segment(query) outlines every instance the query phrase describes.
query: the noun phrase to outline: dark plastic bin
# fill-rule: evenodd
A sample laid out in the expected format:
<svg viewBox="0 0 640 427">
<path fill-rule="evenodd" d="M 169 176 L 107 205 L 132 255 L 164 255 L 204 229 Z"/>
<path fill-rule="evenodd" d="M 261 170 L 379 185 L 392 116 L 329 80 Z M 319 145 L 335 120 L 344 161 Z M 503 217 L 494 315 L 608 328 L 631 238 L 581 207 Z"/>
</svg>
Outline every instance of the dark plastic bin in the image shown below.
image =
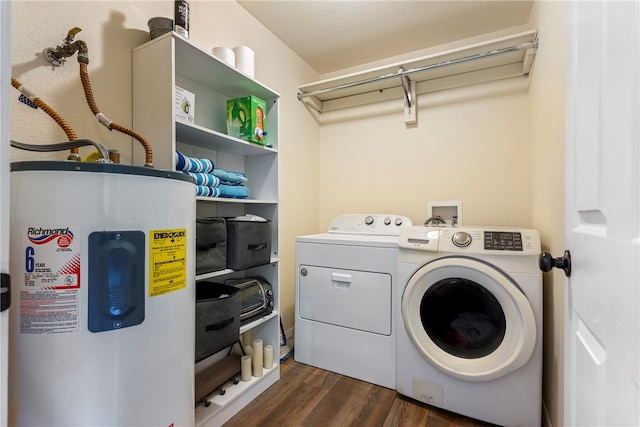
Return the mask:
<svg viewBox="0 0 640 427">
<path fill-rule="evenodd" d="M 195 361 L 197 362 L 234 344 L 239 339 L 241 302 L 241 293 L 239 289 L 232 286 L 213 282 L 202 281 L 196 283 L 196 310 L 195 333 Z"/>
<path fill-rule="evenodd" d="M 241 270 L 260 265 L 268 264 L 271 259 L 271 251 L 272 231 L 271 222 L 244 220 L 240 220 L 233 218 L 228 218 L 226 222 L 227 226 L 227 268 L 237 270 Z"/>
<path fill-rule="evenodd" d="M 222 270 L 226 268 L 227 249 L 227 231 L 225 218 L 219 217 L 198 217 L 196 220 L 196 274 L 202 274 Z"/>
</svg>

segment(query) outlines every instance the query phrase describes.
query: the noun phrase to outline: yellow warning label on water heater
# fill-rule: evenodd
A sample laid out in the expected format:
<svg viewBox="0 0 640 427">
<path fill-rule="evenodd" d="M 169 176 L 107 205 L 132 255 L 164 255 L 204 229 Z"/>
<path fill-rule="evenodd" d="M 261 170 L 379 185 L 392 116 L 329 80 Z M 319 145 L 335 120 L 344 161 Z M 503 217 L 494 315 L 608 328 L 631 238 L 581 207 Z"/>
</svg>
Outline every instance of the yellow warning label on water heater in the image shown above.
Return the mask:
<svg viewBox="0 0 640 427">
<path fill-rule="evenodd" d="M 149 276 L 150 280 L 149 287 L 149 296 L 151 297 L 165 294 L 186 287 L 187 273 L 187 265 L 186 261 L 187 251 L 187 241 L 186 228 L 181 229 L 151 230 L 149 234 L 150 243 L 149 246 Z"/>
</svg>

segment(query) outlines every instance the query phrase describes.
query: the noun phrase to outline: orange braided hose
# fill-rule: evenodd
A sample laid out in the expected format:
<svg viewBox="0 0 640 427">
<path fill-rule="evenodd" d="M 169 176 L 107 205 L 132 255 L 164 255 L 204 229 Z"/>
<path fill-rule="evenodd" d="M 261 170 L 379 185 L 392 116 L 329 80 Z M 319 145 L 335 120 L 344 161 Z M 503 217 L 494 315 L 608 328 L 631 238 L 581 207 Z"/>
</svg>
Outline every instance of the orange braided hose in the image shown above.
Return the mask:
<svg viewBox="0 0 640 427">
<path fill-rule="evenodd" d="M 129 129 L 114 122 L 112 122 L 111 127 L 116 130 L 128 135 L 136 139 L 142 144 L 145 151 L 145 166 L 152 166 L 153 155 L 151 146 L 146 140 L 143 136 L 133 130 Z"/>
<path fill-rule="evenodd" d="M 110 122 L 108 126 L 110 130 L 114 129 L 122 133 L 129 135 L 139 141 L 142 145 L 145 151 L 145 166 L 152 166 L 153 162 L 153 155 L 151 146 L 142 135 L 136 132 L 114 122 Z M 94 115 L 99 116 L 101 113 L 95 101 L 92 91 L 87 69 L 87 64 L 83 62 L 80 62 L 80 76 L 85 93 L 85 97 L 90 108 Z"/>
<path fill-rule="evenodd" d="M 60 126 L 67 136 L 69 141 L 74 141 L 78 139 L 74 131 L 68 123 L 52 108 L 38 97 L 33 96 L 28 98 L 51 117 Z M 12 77 L 12 86 L 23 93 L 22 85 L 16 78 Z M 71 149 L 71 153 L 77 155 L 78 153 L 78 148 Z"/>
<path fill-rule="evenodd" d="M 89 106 L 93 114 L 96 115 L 100 112 L 97 106 L 93 95 L 91 86 L 87 70 L 87 64 L 80 63 L 80 76 L 84 91 L 85 97 Z"/>
</svg>

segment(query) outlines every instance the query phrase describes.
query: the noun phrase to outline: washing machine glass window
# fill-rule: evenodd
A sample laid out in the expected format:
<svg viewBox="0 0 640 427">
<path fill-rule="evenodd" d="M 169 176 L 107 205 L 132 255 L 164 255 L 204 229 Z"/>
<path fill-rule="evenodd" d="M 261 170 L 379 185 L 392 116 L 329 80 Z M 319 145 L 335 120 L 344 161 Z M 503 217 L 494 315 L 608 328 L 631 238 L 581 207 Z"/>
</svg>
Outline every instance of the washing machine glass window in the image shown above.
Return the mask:
<svg viewBox="0 0 640 427">
<path fill-rule="evenodd" d="M 434 260 L 420 267 L 410 278 L 403 293 L 401 304 L 402 318 L 407 334 L 421 355 L 444 373 L 468 381 L 489 381 L 503 376 L 523 366 L 531 357 L 536 341 L 536 323 L 530 303 L 517 285 L 501 271 L 488 264 L 471 258 L 452 256 Z M 476 322 L 475 328 L 479 331 L 464 332 L 478 335 L 474 343 L 464 343 L 462 329 L 471 321 Z M 485 322 L 480 326 L 480 318 Z"/>
<path fill-rule="evenodd" d="M 420 307 L 420 315 L 422 324 L 427 334 L 435 344 L 448 353 L 461 358 L 474 359 L 487 356 L 495 351 L 502 342 L 505 334 L 506 324 L 504 312 L 495 296 L 489 291 L 478 283 L 463 278 L 448 278 L 436 282 L 424 293 Z"/>
</svg>

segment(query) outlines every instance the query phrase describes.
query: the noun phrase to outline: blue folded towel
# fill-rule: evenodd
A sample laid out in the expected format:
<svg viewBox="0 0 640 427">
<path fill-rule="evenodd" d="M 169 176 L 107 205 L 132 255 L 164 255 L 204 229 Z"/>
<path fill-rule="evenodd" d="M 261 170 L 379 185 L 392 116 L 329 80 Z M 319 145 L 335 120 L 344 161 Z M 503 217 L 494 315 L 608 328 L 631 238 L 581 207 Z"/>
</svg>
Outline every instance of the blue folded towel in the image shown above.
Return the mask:
<svg viewBox="0 0 640 427">
<path fill-rule="evenodd" d="M 211 173 L 214 169 L 214 164 L 212 160 L 208 159 L 198 159 L 183 155 L 183 154 L 176 150 L 175 160 L 176 170 L 181 171 L 200 173 Z"/>
<path fill-rule="evenodd" d="M 234 198 L 243 199 L 248 198 L 249 194 L 249 188 L 244 186 L 230 186 L 221 184 L 218 188 L 220 191 L 220 197 L 229 198 Z"/>
<path fill-rule="evenodd" d="M 214 169 L 211 174 L 219 178 L 221 182 L 227 185 L 236 185 L 241 184 L 247 182 L 247 178 L 245 174 L 240 172 L 228 171 L 221 169 Z"/>
<path fill-rule="evenodd" d="M 200 185 L 213 187 L 217 187 L 220 183 L 220 179 L 213 175 L 205 173 L 201 173 L 191 172 L 182 171 L 182 173 L 193 177 L 196 185 Z"/>
<path fill-rule="evenodd" d="M 220 189 L 217 187 L 213 187 L 202 185 L 196 185 L 196 196 L 213 197 L 219 197 L 220 195 Z"/>
<path fill-rule="evenodd" d="M 207 186 L 203 185 L 196 185 L 196 196 L 231 198 L 244 199 L 248 198 L 249 194 L 249 189 L 244 186 L 232 186 L 220 185 L 216 187 Z"/>
</svg>

